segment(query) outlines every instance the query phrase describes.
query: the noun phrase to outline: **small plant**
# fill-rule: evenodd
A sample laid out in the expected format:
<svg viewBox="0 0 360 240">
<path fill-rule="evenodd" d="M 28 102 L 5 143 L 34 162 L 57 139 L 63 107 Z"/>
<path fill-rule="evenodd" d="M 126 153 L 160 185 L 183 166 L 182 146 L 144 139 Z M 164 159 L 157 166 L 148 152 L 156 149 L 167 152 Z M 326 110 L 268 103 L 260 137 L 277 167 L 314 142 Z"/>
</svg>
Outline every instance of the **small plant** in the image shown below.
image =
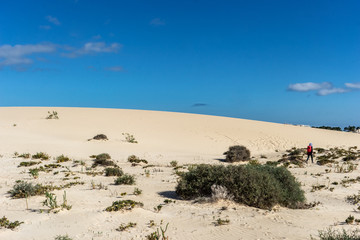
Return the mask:
<svg viewBox="0 0 360 240">
<path fill-rule="evenodd" d="M 31 157 L 31 154 L 29 153 L 24 153 L 22 154 L 17 156 L 17 157 L 22 158 L 23 158 L 27 159 Z"/>
<path fill-rule="evenodd" d="M 267 158 L 267 156 L 265 155 L 261 155 L 260 158 L 268 159 Z"/>
<path fill-rule="evenodd" d="M 160 225 L 160 231 L 159 231 L 159 228 L 154 232 L 146 236 L 146 239 L 149 240 L 167 240 L 169 239 L 165 234 L 167 230 L 169 223 L 168 223 L 165 228 L 164 230 Z M 162 231 L 161 232 L 161 233 L 159 232 Z"/>
<path fill-rule="evenodd" d="M 219 218 L 218 218 L 214 224 L 216 225 L 214 226 L 217 226 L 226 225 L 230 223 L 230 220 L 228 219 L 224 219 L 226 220 Z"/>
<path fill-rule="evenodd" d="M 124 174 L 121 168 L 114 168 L 108 167 L 110 168 L 106 168 L 105 171 L 105 176 L 122 176 Z"/>
<path fill-rule="evenodd" d="M 150 177 L 150 171 L 145 169 L 144 172 L 146 177 Z"/>
<path fill-rule="evenodd" d="M 63 203 L 61 204 L 61 208 L 64 209 L 64 208 L 68 210 L 69 210 L 73 207 L 70 205 L 69 206 L 67 202 L 66 191 L 64 191 L 63 198 Z"/>
<path fill-rule="evenodd" d="M 0 218 L 0 228 L 5 228 L 13 230 L 14 229 L 19 226 L 21 226 L 19 225 L 25 222 L 20 222 L 18 221 L 10 222 L 4 215 L 3 218 Z"/>
<path fill-rule="evenodd" d="M 53 112 L 48 111 L 48 117 L 47 115 L 46 119 L 59 119 L 58 114 L 56 111 L 51 111 Z"/>
<path fill-rule="evenodd" d="M 172 167 L 177 167 L 178 163 L 177 161 L 171 161 L 170 164 Z"/>
<path fill-rule="evenodd" d="M 211 197 L 212 201 L 216 201 L 215 202 L 219 200 L 233 200 L 234 196 L 228 192 L 227 188 L 223 186 L 214 184 L 214 185 L 211 186 Z"/>
<path fill-rule="evenodd" d="M 174 202 L 174 203 L 176 202 L 169 199 L 165 199 L 164 202 L 165 204 L 169 204 Z"/>
<path fill-rule="evenodd" d="M 108 212 L 117 211 L 126 210 L 130 210 L 137 206 L 143 207 L 143 203 L 134 201 L 132 200 L 122 200 L 120 201 L 116 201 L 111 204 L 113 205 L 108 207 L 104 210 Z"/>
<path fill-rule="evenodd" d="M 32 156 L 33 159 L 36 159 L 47 160 L 51 157 L 47 154 L 42 152 L 39 152 L 33 155 Z"/>
<path fill-rule="evenodd" d="M 138 224 L 131 222 L 130 222 L 126 225 L 122 224 L 115 230 L 120 231 L 124 231 L 130 228 L 132 228 L 136 226 Z"/>
<path fill-rule="evenodd" d="M 144 159 L 140 159 L 140 158 L 134 155 L 130 155 L 128 158 L 128 162 L 129 162 L 135 165 L 143 162 L 143 163 L 147 164 L 148 162 L 148 161 Z"/>
<path fill-rule="evenodd" d="M 70 161 L 70 158 L 66 156 L 62 155 L 61 155 L 56 158 L 56 162 L 59 163 Z"/>
<path fill-rule="evenodd" d="M 347 219 L 344 221 L 348 224 L 352 224 L 354 221 L 354 216 L 350 215 L 349 215 Z"/>
<path fill-rule="evenodd" d="M 27 167 L 39 164 L 42 162 L 27 161 L 29 162 L 22 162 L 17 166 L 20 167 Z"/>
<path fill-rule="evenodd" d="M 131 185 L 135 184 L 135 180 L 134 176 L 127 174 L 125 174 L 119 177 L 115 180 L 115 185 Z"/>
<path fill-rule="evenodd" d="M 225 161 L 228 162 L 233 162 L 246 161 L 250 160 L 250 152 L 245 146 L 235 145 L 236 146 L 231 146 L 228 151 L 224 152 L 224 154 L 226 157 Z"/>
<path fill-rule="evenodd" d="M 34 179 L 37 179 L 39 175 L 39 170 L 37 169 L 31 169 L 30 168 L 29 173 Z"/>
<path fill-rule="evenodd" d="M 45 196 L 46 198 L 44 202 L 43 201 L 43 206 L 46 206 L 50 208 L 50 210 L 55 210 L 53 209 L 58 208 L 57 202 L 55 194 L 47 192 L 46 191 Z"/>
<path fill-rule="evenodd" d="M 108 140 L 107 136 L 104 134 L 99 134 L 95 136 L 92 138 L 95 140 Z"/>
<path fill-rule="evenodd" d="M 142 194 L 142 190 L 138 188 L 135 188 L 133 192 L 133 194 L 137 196 Z"/>
<path fill-rule="evenodd" d="M 59 235 L 55 237 L 55 240 L 72 240 L 72 238 L 71 238 L 67 235 Z"/>
<path fill-rule="evenodd" d="M 122 133 L 123 136 L 125 136 L 125 141 L 131 143 L 139 143 L 134 139 L 136 138 L 132 135 L 128 133 Z"/>
<path fill-rule="evenodd" d="M 319 231 L 319 236 L 320 240 L 359 240 L 360 238 L 359 229 L 358 229 L 347 231 L 344 229 L 343 228 L 341 233 L 341 231 L 332 230 L 331 228 L 326 229 L 328 230 L 323 231 Z M 310 239 L 314 240 L 316 239 L 312 238 Z"/>
<path fill-rule="evenodd" d="M 117 165 L 111 160 L 109 159 L 111 159 L 110 155 L 106 153 L 101 153 L 103 154 L 96 155 L 95 157 L 94 164 L 92 166 L 93 168 L 99 165 L 104 166 L 112 166 L 117 167 Z M 94 157 L 94 156 L 90 156 L 93 157 Z"/>
<path fill-rule="evenodd" d="M 159 206 L 154 207 L 154 209 L 156 212 L 160 212 L 163 206 L 162 204 L 157 205 Z"/>
<path fill-rule="evenodd" d="M 13 189 L 8 191 L 8 192 L 12 198 L 26 198 L 32 196 L 39 195 L 43 194 L 42 190 L 41 185 L 38 184 L 34 186 L 32 183 L 30 183 L 22 181 L 18 181 L 14 186 Z"/>
</svg>

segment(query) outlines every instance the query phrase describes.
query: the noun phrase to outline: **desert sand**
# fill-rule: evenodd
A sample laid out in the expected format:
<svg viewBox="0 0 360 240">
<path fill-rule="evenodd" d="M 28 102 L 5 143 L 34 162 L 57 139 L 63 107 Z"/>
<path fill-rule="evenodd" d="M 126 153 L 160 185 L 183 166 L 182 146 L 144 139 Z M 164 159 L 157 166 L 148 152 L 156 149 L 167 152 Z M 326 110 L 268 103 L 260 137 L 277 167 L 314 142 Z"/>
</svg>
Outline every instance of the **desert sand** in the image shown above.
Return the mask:
<svg viewBox="0 0 360 240">
<path fill-rule="evenodd" d="M 227 201 L 212 203 L 199 203 L 179 199 L 175 192 L 178 177 L 170 165 L 170 161 L 177 161 L 178 165 L 207 163 L 212 164 L 230 164 L 222 162 L 224 152 L 232 145 L 244 145 L 250 150 L 253 157 L 263 163 L 280 159 L 287 149 L 306 147 L 311 141 L 315 148 L 348 147 L 356 146 L 360 149 L 360 134 L 340 132 L 283 124 L 213 116 L 179 113 L 135 110 L 76 108 L 32 107 L 2 107 L 0 113 L 0 216 L 6 216 L 11 222 L 16 220 L 25 222 L 14 230 L 0 229 L 0 239 L 53 239 L 58 235 L 68 235 L 73 239 L 143 239 L 158 228 L 169 223 L 166 235 L 172 239 L 309 239 L 311 235 L 316 237 L 319 230 L 324 230 L 331 226 L 335 229 L 352 229 L 358 226 L 354 224 L 350 225 L 343 223 L 350 214 L 360 219 L 360 212 L 356 207 L 345 200 L 346 196 L 358 193 L 360 182 L 345 185 L 330 185 L 347 177 L 352 178 L 359 176 L 360 169 L 347 173 L 336 173 L 333 166 L 320 166 L 316 164 L 308 164 L 303 167 L 294 166 L 289 169 L 301 184 L 308 202 L 321 201 L 320 205 L 310 209 L 298 210 L 277 207 L 271 211 L 254 208 Z M 16 180 L 23 180 L 35 183 L 60 185 L 76 181 L 85 182 L 66 189 L 67 199 L 72 208 L 55 213 L 42 212 L 45 196 L 35 196 L 28 198 L 28 210 L 25 199 L 12 199 L 7 192 L 11 190 Z M 107 152 L 124 171 L 136 177 L 136 185 L 113 185 L 115 177 L 101 175 L 93 176 L 84 174 L 88 171 L 102 171 L 102 167 L 90 170 L 93 160 L 89 156 Z M 37 180 L 28 174 L 28 169 L 33 167 L 17 167 L 21 162 L 30 160 L 14 157 L 14 152 L 34 154 L 38 152 L 45 152 L 51 156 L 51 160 L 45 161 L 40 165 L 55 163 L 54 158 L 62 154 L 72 159 L 60 165 L 64 166 L 47 173 L 41 171 Z M 122 212 L 107 212 L 103 210 L 114 201 L 128 199 L 142 202 L 145 206 Z M 147 160 L 153 167 L 143 168 L 144 164 L 133 167 L 126 159 L 132 154 Z M 136 227 L 123 231 L 116 231 L 120 224 L 137 223 Z M 230 224 L 215 227 L 214 221 L 219 218 L 230 219 Z M 106 141 L 88 140 L 98 134 L 104 134 L 110 139 Z M 128 133 L 134 136 L 138 143 L 126 142 L 123 133 Z M 57 111 L 60 119 L 45 119 L 49 111 Z M 165 198 L 176 202 L 163 205 L 160 211 L 155 211 L 154 207 L 164 203 Z M 61 204 L 64 190 L 54 190 L 58 200 Z M 312 192 L 312 185 L 326 185 L 325 189 Z M 137 196 L 133 194 L 135 186 L 142 190 L 142 194 Z M 92 186 L 99 184 L 106 186 L 101 189 Z M 71 172 L 68 180 L 64 180 L 65 174 Z M 152 219 L 156 226 L 148 226 Z M 78 161 L 83 161 L 84 165 L 74 164 Z M 125 197 L 120 195 L 126 191 Z M 259 156 L 266 155 L 266 159 Z"/>
</svg>

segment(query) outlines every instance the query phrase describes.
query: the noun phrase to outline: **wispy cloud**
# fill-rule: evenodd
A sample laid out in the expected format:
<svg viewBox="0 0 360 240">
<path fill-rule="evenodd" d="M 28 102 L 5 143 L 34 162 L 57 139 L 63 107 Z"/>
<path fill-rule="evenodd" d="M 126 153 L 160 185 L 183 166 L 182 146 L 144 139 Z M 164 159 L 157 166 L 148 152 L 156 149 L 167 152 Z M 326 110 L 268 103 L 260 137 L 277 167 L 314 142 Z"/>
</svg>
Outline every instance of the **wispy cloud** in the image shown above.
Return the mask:
<svg viewBox="0 0 360 240">
<path fill-rule="evenodd" d="M 191 106 L 193 107 L 204 107 L 209 105 L 205 103 L 204 103 L 196 103 Z"/>
<path fill-rule="evenodd" d="M 159 18 L 155 18 L 150 21 L 150 25 L 156 26 L 160 26 L 165 25 L 165 21 Z"/>
<path fill-rule="evenodd" d="M 39 44 L 33 45 L 30 44 L 26 45 L 13 45 L 15 46 L 7 45 L 0 45 L 0 66 L 20 65 L 21 64 L 29 64 L 34 63 L 32 59 L 27 56 L 29 56 L 33 54 L 42 53 L 47 53 L 54 52 L 56 49 L 54 45 L 48 44 Z"/>
<path fill-rule="evenodd" d="M 61 25 L 60 21 L 55 17 L 48 15 L 50 16 L 46 16 L 46 19 L 51 23 L 57 25 Z"/>
<path fill-rule="evenodd" d="M 326 89 L 330 89 L 332 88 L 332 84 L 329 82 L 317 83 L 311 82 L 307 82 L 305 83 L 299 83 L 291 84 L 288 86 L 288 90 L 290 91 L 305 92 L 315 90 Z"/>
<path fill-rule="evenodd" d="M 345 87 L 334 87 L 332 83 L 328 82 L 317 83 L 311 82 L 308 82 L 304 83 L 300 83 L 290 84 L 287 89 L 289 91 L 303 92 L 316 91 L 316 95 L 320 96 L 324 96 L 332 94 L 341 93 L 345 93 L 350 92 L 356 90 L 360 90 L 360 83 L 345 83 Z"/>
<path fill-rule="evenodd" d="M 356 83 L 345 83 L 345 85 L 346 87 L 356 89 L 360 89 L 360 82 Z"/>
<path fill-rule="evenodd" d="M 73 58 L 78 57 L 82 55 L 94 54 L 105 53 L 116 53 L 121 49 L 122 45 L 118 43 L 113 43 L 108 45 L 104 42 L 89 42 L 84 44 L 84 46 L 79 49 L 76 49 L 71 52 L 67 53 L 62 53 L 62 56 Z"/>
<path fill-rule="evenodd" d="M 121 66 L 114 66 L 112 67 L 106 67 L 105 70 L 107 71 L 118 72 L 122 72 L 123 71 L 123 67 Z"/>
</svg>

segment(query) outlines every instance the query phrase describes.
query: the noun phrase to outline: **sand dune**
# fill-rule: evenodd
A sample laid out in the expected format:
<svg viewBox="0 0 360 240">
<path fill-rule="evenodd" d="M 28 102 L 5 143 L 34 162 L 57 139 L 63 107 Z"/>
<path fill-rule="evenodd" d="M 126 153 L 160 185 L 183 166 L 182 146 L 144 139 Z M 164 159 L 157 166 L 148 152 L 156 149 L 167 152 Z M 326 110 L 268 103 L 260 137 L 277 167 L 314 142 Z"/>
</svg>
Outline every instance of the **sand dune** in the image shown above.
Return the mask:
<svg viewBox="0 0 360 240">
<path fill-rule="evenodd" d="M 142 239 L 156 228 L 163 219 L 163 225 L 169 223 L 168 236 L 172 239 L 303 239 L 317 234 L 317 230 L 342 222 L 350 214 L 360 218 L 360 213 L 352 211 L 354 207 L 343 200 L 347 195 L 357 193 L 359 182 L 346 187 L 336 186 L 332 193 L 328 190 L 311 192 L 311 186 L 315 184 L 327 184 L 334 181 L 341 181 L 345 176 L 358 177 L 359 169 L 348 174 L 332 173 L 325 174 L 326 166 L 310 165 L 305 168 L 291 168 L 292 172 L 303 185 L 308 201 L 319 201 L 323 203 L 315 209 L 303 210 L 293 210 L 281 208 L 277 211 L 266 211 L 227 202 L 201 204 L 177 199 L 174 194 L 177 178 L 169 164 L 174 159 L 179 165 L 205 163 L 224 164 L 219 161 L 229 146 L 236 144 L 245 145 L 257 159 L 264 154 L 271 160 L 278 160 L 285 150 L 295 147 L 306 147 L 310 141 L 316 147 L 322 148 L 360 146 L 360 134 L 340 132 L 274 123 L 222 117 L 179 113 L 133 110 L 107 109 L 38 107 L 39 108 L 0 108 L 0 203 L 1 214 L 12 220 L 25 221 L 15 230 L 0 229 L 0 239 L 51 239 L 60 234 L 68 234 L 74 239 Z M 27 168 L 17 168 L 22 158 L 13 158 L 14 152 L 33 154 L 40 151 L 45 152 L 54 157 L 64 154 L 75 160 L 83 160 L 89 168 L 93 162 L 88 156 L 105 152 L 110 154 L 119 166 L 126 172 L 136 176 L 137 182 L 136 186 L 113 185 L 114 178 L 102 176 L 93 177 L 82 173 L 82 166 L 73 167 L 73 161 L 62 164 L 72 169 L 84 184 L 66 189 L 69 202 L 73 208 L 69 211 L 62 211 L 57 214 L 39 213 L 37 210 L 42 208 L 43 195 L 29 198 L 29 208 L 35 211 L 25 210 L 25 199 L 11 199 L 7 193 L 18 179 L 38 183 L 58 185 L 64 181 L 63 169 L 56 175 L 41 172 L 38 179 L 34 179 L 26 173 Z M 145 207 L 122 213 L 108 213 L 103 210 L 114 201 L 127 198 L 143 202 Z M 149 168 L 150 176 L 146 176 L 141 166 L 133 167 L 127 162 L 127 157 L 132 154 L 144 158 L 156 167 Z M 136 222 L 138 226 L 128 231 L 120 232 L 115 230 L 120 223 Z M 218 216 L 232 220 L 229 225 L 214 227 L 213 222 Z M 153 208 L 162 203 L 167 197 L 177 202 L 167 205 L 158 213 Z M 46 120 L 47 111 L 58 111 L 59 120 Z M 139 143 L 136 144 L 126 142 L 123 133 L 132 134 Z M 87 140 L 100 133 L 107 135 L 108 141 Z M 108 189 L 92 189 L 91 182 L 105 184 Z M 144 192 L 139 196 L 131 195 L 135 186 Z M 60 200 L 64 190 L 54 191 Z M 150 228 L 147 224 L 152 220 L 158 225 Z M 121 198 L 120 192 L 128 192 L 127 196 Z M 225 205 L 228 210 L 220 210 Z"/>
</svg>

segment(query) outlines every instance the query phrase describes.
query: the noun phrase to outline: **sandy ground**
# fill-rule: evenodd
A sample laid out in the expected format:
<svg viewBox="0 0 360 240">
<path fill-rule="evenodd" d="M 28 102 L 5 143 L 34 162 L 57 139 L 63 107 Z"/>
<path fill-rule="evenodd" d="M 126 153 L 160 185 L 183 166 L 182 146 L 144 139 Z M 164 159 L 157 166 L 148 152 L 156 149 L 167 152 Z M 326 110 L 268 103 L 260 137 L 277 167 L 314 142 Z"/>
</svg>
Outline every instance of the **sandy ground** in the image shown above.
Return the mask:
<svg viewBox="0 0 360 240">
<path fill-rule="evenodd" d="M 330 226 L 336 229 L 352 229 L 358 226 L 343 223 L 350 214 L 360 219 L 360 213 L 355 206 L 345 201 L 346 196 L 358 193 L 360 183 L 332 185 L 332 182 L 359 176 L 359 168 L 349 173 L 334 173 L 335 165 L 323 166 L 309 164 L 302 168 L 293 167 L 289 169 L 302 184 L 308 202 L 321 201 L 320 205 L 308 210 L 293 210 L 280 207 L 270 211 L 253 208 L 230 202 L 200 203 L 178 199 L 175 192 L 178 177 L 169 163 L 177 160 L 178 165 L 203 163 L 222 164 L 223 154 L 231 145 L 240 144 L 250 149 L 253 156 L 262 162 L 279 160 L 286 150 L 295 147 L 306 147 L 310 141 L 316 147 L 328 148 L 337 146 L 343 148 L 354 146 L 360 147 L 360 134 L 339 132 L 296 126 L 230 118 L 190 114 L 133 110 L 70 108 L 0 108 L 0 217 L 5 216 L 11 221 L 19 220 L 25 222 L 14 230 L 0 229 L 0 239 L 53 239 L 58 235 L 68 234 L 72 239 L 143 239 L 160 226 L 164 227 L 169 223 L 166 235 L 173 239 L 307 239 Z M 42 212 L 45 196 L 34 196 L 28 199 L 28 210 L 25 199 L 12 199 L 7 192 L 12 188 L 16 180 L 23 180 L 35 183 L 59 185 L 77 181 L 85 183 L 66 189 L 68 203 L 73 206 L 71 210 L 62 210 L 58 214 Z M 89 155 L 109 153 L 114 161 L 127 173 L 134 175 L 136 179 L 136 185 L 113 185 L 115 177 L 95 176 L 87 175 L 93 162 Z M 55 163 L 54 157 L 63 154 L 73 159 L 48 173 L 41 172 L 36 180 L 28 174 L 28 169 L 36 167 L 18 167 L 19 163 L 27 160 L 13 157 L 15 152 L 34 154 L 38 152 L 47 152 L 52 158 L 38 166 Z M 142 202 L 145 206 L 122 212 L 107 212 L 103 210 L 114 201 L 128 199 Z M 126 158 L 133 154 L 145 159 L 153 166 L 145 169 L 141 166 L 132 167 Z M 122 232 L 116 230 L 120 224 L 137 223 L 136 227 Z M 126 143 L 123 133 L 132 134 L 139 143 Z M 107 135 L 108 141 L 87 140 L 100 133 Z M 215 226 L 214 221 L 219 218 L 231 220 L 228 225 Z M 59 120 L 47 119 L 48 111 L 58 111 Z M 164 203 L 165 198 L 176 202 L 163 205 L 160 212 L 155 211 L 154 207 Z M 55 190 L 58 202 L 62 203 L 63 190 Z M 326 185 L 325 189 L 312 192 L 312 185 Z M 142 190 L 142 194 L 137 196 L 133 194 L 135 186 Z M 102 189 L 92 187 L 98 184 L 104 185 Z M 148 226 L 152 219 L 156 226 Z M 102 171 L 103 167 L 97 167 L 95 171 Z M 76 164 L 76 161 L 83 161 L 83 165 Z M 259 158 L 264 154 L 268 159 Z M 120 195 L 126 191 L 125 197 Z M 68 180 L 64 180 L 69 173 Z"/>
</svg>

